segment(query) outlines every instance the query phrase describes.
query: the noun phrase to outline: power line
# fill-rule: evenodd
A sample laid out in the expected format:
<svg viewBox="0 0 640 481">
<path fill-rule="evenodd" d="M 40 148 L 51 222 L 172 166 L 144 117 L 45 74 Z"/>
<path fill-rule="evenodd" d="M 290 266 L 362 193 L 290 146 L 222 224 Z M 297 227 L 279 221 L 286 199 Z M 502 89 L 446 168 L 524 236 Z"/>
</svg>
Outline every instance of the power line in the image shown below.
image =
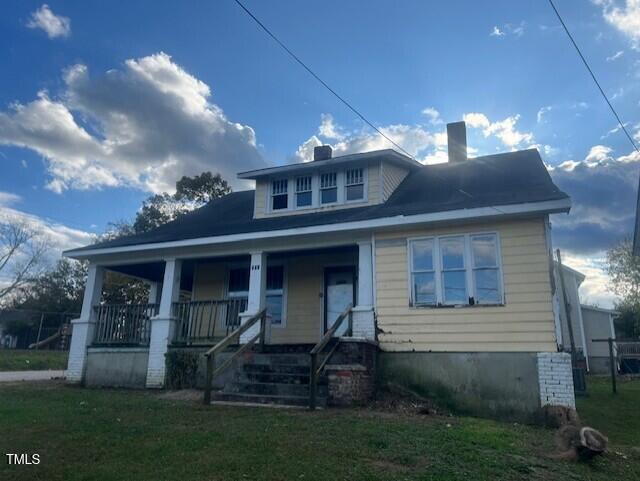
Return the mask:
<svg viewBox="0 0 640 481">
<path fill-rule="evenodd" d="M 604 99 L 608 105 L 616 119 L 620 127 L 626 135 L 629 141 L 635 150 L 640 153 L 640 151 L 612 104 L 597 79 L 593 71 L 590 66 L 563 20 L 553 1 L 554 0 L 548 0 L 566 33 L 596 85 Z"/>
<path fill-rule="evenodd" d="M 411 154 L 385 134 L 371 122 L 350 103 L 340 95 L 321 78 L 304 62 L 292 51 L 273 33 L 239 0 L 234 0 L 261 28 L 301 66 L 320 83 L 339 100 L 353 112 L 363 121 L 389 142 L 408 156 L 414 158 Z"/>
<path fill-rule="evenodd" d="M 322 85 L 360 118 L 380 135 L 400 150 L 414 161 L 419 162 L 415 157 L 386 135 L 371 122 L 350 103 L 340 95 L 323 80 L 292 51 L 239 0 L 234 0 L 237 5 L 252 19 L 282 48 L 299 64 Z M 460 188 L 456 188 L 457 191 L 470 199 L 474 199 L 474 196 Z M 504 211 L 492 205 L 488 206 L 501 214 L 505 214 Z M 432 172 L 434 176 L 438 177 L 438 175 Z"/>
</svg>

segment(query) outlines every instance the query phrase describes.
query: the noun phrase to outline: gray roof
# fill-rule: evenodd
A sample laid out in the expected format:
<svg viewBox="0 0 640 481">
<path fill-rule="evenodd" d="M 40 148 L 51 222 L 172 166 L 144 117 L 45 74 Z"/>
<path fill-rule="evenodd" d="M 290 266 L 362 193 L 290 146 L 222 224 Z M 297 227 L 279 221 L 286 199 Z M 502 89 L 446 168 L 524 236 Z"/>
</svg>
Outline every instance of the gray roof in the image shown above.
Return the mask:
<svg viewBox="0 0 640 481">
<path fill-rule="evenodd" d="M 69 254 L 100 248 L 117 247 L 191 239 L 351 222 L 404 215 L 424 214 L 463 209 L 568 199 L 568 195 L 558 189 L 552 181 L 536 149 L 473 158 L 465 162 L 427 165 L 413 171 L 408 175 L 385 203 L 375 205 L 312 213 L 253 219 L 254 191 L 242 191 L 229 194 L 171 222 L 145 233 L 120 238 L 69 251 Z"/>
</svg>

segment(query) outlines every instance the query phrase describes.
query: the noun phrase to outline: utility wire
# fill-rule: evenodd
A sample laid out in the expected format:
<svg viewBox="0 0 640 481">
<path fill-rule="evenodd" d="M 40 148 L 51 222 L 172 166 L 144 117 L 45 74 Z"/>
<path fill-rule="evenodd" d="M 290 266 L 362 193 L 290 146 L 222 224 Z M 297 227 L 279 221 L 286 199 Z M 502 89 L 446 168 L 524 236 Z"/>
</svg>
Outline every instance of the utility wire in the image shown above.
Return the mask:
<svg viewBox="0 0 640 481">
<path fill-rule="evenodd" d="M 419 162 L 416 158 L 385 134 L 371 122 L 350 103 L 340 95 L 323 80 L 305 63 L 291 50 L 265 25 L 239 0 L 234 0 L 237 5 L 263 30 L 300 65 L 322 85 L 377 133 L 413 160 Z M 468 198 L 473 199 L 473 195 L 459 188 L 455 189 Z M 501 214 L 506 213 L 502 210 L 492 205 L 488 206 Z M 432 172 L 434 176 L 438 177 L 438 175 Z"/>
<path fill-rule="evenodd" d="M 273 33 L 239 0 L 234 0 L 237 5 L 241 8 L 281 47 L 298 63 L 311 75 L 337 98 L 363 121 L 389 142 L 411 158 L 414 158 L 408 152 L 385 134 L 371 122 L 344 98 L 340 95 L 323 80 Z"/>
<path fill-rule="evenodd" d="M 553 1 L 554 0 L 548 0 L 566 33 L 581 59 L 604 99 L 618 122 L 619 126 L 624 132 L 629 141 L 635 150 L 640 153 L 640 151 L 612 104 L 597 79 L 593 71 L 567 27 Z"/>
</svg>

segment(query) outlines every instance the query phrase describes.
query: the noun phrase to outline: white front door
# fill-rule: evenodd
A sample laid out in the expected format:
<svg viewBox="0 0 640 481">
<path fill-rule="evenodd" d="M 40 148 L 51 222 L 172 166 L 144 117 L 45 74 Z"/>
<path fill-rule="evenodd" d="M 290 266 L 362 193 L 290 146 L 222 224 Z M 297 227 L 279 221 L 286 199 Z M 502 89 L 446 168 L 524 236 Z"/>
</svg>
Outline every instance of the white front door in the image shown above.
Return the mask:
<svg viewBox="0 0 640 481">
<path fill-rule="evenodd" d="M 354 304 L 354 282 L 355 272 L 353 268 L 349 267 L 342 268 L 327 268 L 325 272 L 325 291 L 326 299 L 325 322 L 325 331 L 331 328 L 339 316 L 346 308 L 350 304 Z M 344 320 L 335 335 L 338 336 L 344 335 L 348 328 L 348 320 Z"/>
</svg>

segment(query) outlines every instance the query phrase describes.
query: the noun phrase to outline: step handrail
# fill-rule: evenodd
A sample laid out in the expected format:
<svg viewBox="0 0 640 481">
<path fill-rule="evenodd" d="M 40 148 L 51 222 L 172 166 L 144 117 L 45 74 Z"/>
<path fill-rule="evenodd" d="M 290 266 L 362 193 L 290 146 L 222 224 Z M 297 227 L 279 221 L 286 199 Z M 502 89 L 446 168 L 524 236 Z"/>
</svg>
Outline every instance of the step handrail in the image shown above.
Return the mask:
<svg viewBox="0 0 640 481">
<path fill-rule="evenodd" d="M 211 401 L 211 393 L 213 381 L 216 377 L 229 367 L 230 367 L 235 359 L 256 343 L 259 338 L 261 347 L 264 350 L 267 320 L 266 307 L 245 322 L 237 329 L 228 335 L 205 353 L 206 361 L 206 377 L 204 395 L 204 403 L 208 405 Z M 253 326 L 256 322 L 260 322 L 260 329 L 258 333 L 247 342 L 239 347 L 223 364 L 216 368 L 215 363 L 215 356 L 221 352 L 229 346 L 245 332 Z"/>
<path fill-rule="evenodd" d="M 337 347 L 337 342 L 318 367 L 318 356 L 326 346 L 340 327 L 346 318 L 348 321 L 348 327 L 347 332 L 349 337 L 353 335 L 353 304 L 350 303 L 342 313 L 338 317 L 329 330 L 325 334 L 322 339 L 318 342 L 310 352 L 309 398 L 309 409 L 314 410 L 316 407 L 316 400 L 317 384 L 318 378 L 324 367 L 329 359 L 335 351 Z"/>
</svg>

